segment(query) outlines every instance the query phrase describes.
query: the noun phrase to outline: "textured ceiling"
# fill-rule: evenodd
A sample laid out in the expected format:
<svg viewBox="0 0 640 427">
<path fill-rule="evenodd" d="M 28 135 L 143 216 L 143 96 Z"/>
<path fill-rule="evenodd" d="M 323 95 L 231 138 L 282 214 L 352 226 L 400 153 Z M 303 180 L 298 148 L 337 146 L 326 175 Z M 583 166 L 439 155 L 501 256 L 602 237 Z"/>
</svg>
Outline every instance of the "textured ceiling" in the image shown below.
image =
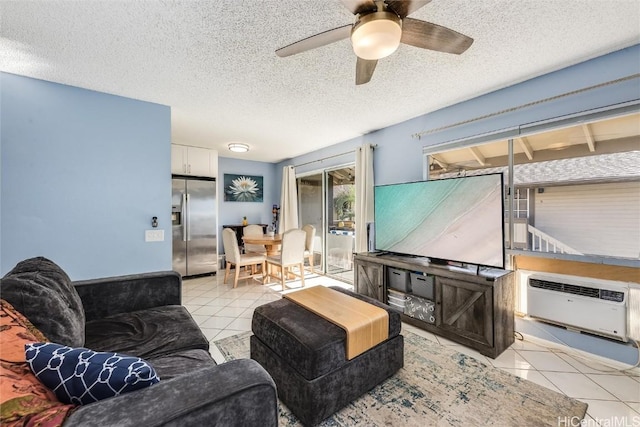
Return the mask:
<svg viewBox="0 0 640 427">
<path fill-rule="evenodd" d="M 435 0 L 409 16 L 443 25 L 476 39 L 470 49 L 460 56 L 427 51 L 403 44 L 395 54 L 380 61 L 370 84 L 355 86 L 355 57 L 347 40 L 283 59 L 276 56 L 275 50 L 307 36 L 353 22 L 353 15 L 337 0 L 261 0 L 153 1 L 0 1 L 0 70 L 167 105 L 172 109 L 172 142 L 217 149 L 222 156 L 274 162 L 299 155 L 561 68 L 640 42 L 640 4 L 639 0 Z M 238 155 L 225 150 L 228 142 L 241 141 L 251 145 L 251 152 Z"/>
</svg>

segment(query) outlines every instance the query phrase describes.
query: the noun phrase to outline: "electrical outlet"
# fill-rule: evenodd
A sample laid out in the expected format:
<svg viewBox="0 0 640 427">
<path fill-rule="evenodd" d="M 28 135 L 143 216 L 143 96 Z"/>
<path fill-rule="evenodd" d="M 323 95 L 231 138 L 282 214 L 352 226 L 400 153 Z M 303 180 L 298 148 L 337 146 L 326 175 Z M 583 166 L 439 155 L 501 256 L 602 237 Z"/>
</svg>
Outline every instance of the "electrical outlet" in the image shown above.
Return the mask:
<svg viewBox="0 0 640 427">
<path fill-rule="evenodd" d="M 164 241 L 164 230 L 160 229 L 155 229 L 153 230 L 145 230 L 145 242 L 157 242 Z"/>
</svg>

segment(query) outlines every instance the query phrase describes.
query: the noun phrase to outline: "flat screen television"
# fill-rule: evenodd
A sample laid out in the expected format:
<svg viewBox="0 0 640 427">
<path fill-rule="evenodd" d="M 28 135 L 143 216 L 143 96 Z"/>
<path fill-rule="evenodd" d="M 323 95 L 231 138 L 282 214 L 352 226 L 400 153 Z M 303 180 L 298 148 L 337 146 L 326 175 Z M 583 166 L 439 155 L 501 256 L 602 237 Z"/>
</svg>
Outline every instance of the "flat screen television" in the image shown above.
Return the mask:
<svg viewBox="0 0 640 427">
<path fill-rule="evenodd" d="M 375 244 L 376 250 L 476 265 L 504 268 L 504 234 L 503 177 L 501 173 L 379 186 L 374 187 L 375 213 Z"/>
</svg>

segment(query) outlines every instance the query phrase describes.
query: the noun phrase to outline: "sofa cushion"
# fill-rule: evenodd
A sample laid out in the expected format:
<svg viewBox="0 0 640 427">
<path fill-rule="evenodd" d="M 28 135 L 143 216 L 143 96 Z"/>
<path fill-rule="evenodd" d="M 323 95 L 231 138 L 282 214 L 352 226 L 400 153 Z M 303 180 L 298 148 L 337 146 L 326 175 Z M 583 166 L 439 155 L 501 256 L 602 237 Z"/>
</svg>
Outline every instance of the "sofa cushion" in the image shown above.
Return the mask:
<svg viewBox="0 0 640 427">
<path fill-rule="evenodd" d="M 252 332 L 267 346 L 277 354 L 285 358 L 292 367 L 301 375 L 309 380 L 316 378 L 333 371 L 347 362 L 345 349 L 346 333 L 342 328 L 326 320 L 297 304 L 286 299 L 282 299 L 257 307 L 254 311 L 252 322 Z M 385 305 L 366 297 L 336 287 L 331 288 L 383 308 L 389 312 L 389 340 L 400 333 L 401 325 L 400 315 Z"/>
<path fill-rule="evenodd" d="M 85 330 L 85 316 L 81 301 L 67 274 L 55 263 L 43 257 L 38 257 L 22 261 L 15 266 L 0 282 L 0 291 L 3 299 L 7 300 L 14 308 L 30 320 L 49 340 L 71 346 L 84 346 Z"/>
<path fill-rule="evenodd" d="M 31 371 L 25 359 L 24 345 L 36 341 L 46 340 L 45 336 L 7 302 L 0 300 L 0 367 L 0 422 L 1 426 L 26 425 L 58 426 L 62 424 L 68 415 L 76 406 L 64 404 L 57 399 L 55 395 L 40 382 Z"/>
<path fill-rule="evenodd" d="M 102 319 L 86 322 L 86 347 L 99 351 L 113 351 L 143 358 L 149 360 L 156 357 L 172 354 L 179 351 L 198 349 L 208 351 L 209 347 L 208 341 L 185 307 L 176 305 L 151 308 L 134 312 L 117 314 Z"/>
<path fill-rule="evenodd" d="M 25 345 L 25 353 L 27 362 L 38 379 L 46 386 L 54 392 L 60 401 L 72 404 L 87 404 L 118 395 L 148 387 L 160 381 L 155 371 L 145 360 L 139 358 L 111 352 L 97 352 L 84 348 L 74 348 L 53 343 L 39 342 Z"/>
<path fill-rule="evenodd" d="M 178 351 L 168 355 L 160 356 L 147 359 L 149 363 L 153 366 L 157 374 L 164 380 L 174 378 L 201 368 L 211 366 L 216 364 L 208 351 L 200 349 Z"/>
</svg>

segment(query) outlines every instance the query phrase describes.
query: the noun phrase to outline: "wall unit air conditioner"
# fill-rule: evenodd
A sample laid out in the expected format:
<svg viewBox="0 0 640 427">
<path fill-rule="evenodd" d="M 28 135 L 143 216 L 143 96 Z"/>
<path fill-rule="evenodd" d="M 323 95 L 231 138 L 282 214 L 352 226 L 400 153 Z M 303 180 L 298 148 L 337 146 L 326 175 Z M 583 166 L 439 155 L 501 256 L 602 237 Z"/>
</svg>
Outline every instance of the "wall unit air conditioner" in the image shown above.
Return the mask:
<svg viewBox="0 0 640 427">
<path fill-rule="evenodd" d="M 527 304 L 529 316 L 553 323 L 604 336 L 627 342 L 627 306 L 629 288 L 627 283 L 548 273 L 536 273 L 529 276 L 527 283 Z"/>
</svg>

